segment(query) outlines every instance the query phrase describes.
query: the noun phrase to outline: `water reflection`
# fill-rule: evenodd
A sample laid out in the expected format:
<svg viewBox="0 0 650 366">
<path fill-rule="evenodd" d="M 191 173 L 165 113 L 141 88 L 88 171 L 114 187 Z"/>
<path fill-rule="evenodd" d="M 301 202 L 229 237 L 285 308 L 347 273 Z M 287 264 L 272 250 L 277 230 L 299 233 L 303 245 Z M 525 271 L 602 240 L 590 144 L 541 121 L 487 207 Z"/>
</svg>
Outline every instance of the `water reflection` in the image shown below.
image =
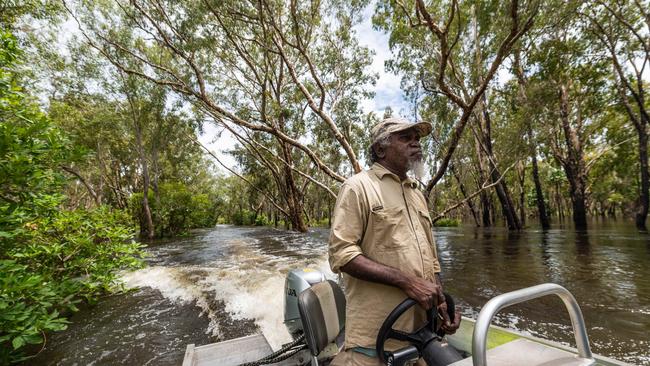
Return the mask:
<svg viewBox="0 0 650 366">
<path fill-rule="evenodd" d="M 637 232 L 633 225 L 624 222 L 610 223 L 600 226 L 592 225 L 590 230 L 578 232 L 570 229 L 555 228 L 547 231 L 530 229 L 515 234 L 495 229 L 480 229 L 484 233 L 476 233 L 477 229 L 454 228 L 437 230 L 437 239 L 451 249 L 441 255 L 446 286 L 464 302 L 466 315 L 475 316 L 483 305 L 493 296 L 508 291 L 545 282 L 558 283 L 571 291 L 580 303 L 588 326 L 593 350 L 598 353 L 605 354 L 637 364 L 650 364 L 650 271 L 647 265 L 650 261 L 648 237 Z M 547 297 L 507 309 L 498 316 L 497 323 L 569 344 L 573 343 L 569 317 L 561 302 L 557 298 Z M 471 235 L 457 235 L 464 232 Z"/>
<path fill-rule="evenodd" d="M 508 232 L 504 241 L 503 253 L 506 259 L 516 260 L 519 253 L 520 245 L 524 234 L 520 232 Z"/>
<path fill-rule="evenodd" d="M 591 248 L 589 240 L 589 235 L 587 231 L 581 230 L 575 232 L 575 240 L 576 252 L 579 257 L 590 257 L 591 253 Z"/>
</svg>

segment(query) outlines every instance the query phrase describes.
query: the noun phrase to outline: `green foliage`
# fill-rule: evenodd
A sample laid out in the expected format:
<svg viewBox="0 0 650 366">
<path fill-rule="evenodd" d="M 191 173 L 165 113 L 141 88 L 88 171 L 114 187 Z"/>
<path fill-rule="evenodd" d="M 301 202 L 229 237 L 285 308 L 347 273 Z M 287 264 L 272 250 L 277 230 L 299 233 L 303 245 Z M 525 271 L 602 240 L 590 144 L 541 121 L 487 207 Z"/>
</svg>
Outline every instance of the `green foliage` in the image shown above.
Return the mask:
<svg viewBox="0 0 650 366">
<path fill-rule="evenodd" d="M 155 192 L 149 191 L 149 201 L 152 212 L 155 229 L 158 236 L 173 236 L 183 234 L 189 229 L 214 226 L 217 222 L 218 208 L 219 202 L 213 194 L 194 192 L 193 187 L 177 182 L 162 184 L 159 188 L 159 195 L 156 199 Z M 132 217 L 143 226 L 142 192 L 131 195 L 129 206 Z"/>
<path fill-rule="evenodd" d="M 66 329 L 66 321 L 55 308 L 55 304 L 59 306 L 66 305 L 70 307 L 75 306 L 72 302 L 64 297 L 66 285 L 51 281 L 47 281 L 44 276 L 31 272 L 27 266 L 19 264 L 12 260 L 0 260 L 0 286 L 2 290 L 0 294 L 0 346 L 0 364 L 6 364 L 12 361 L 18 361 L 23 358 L 22 354 L 16 351 L 29 344 L 38 344 L 43 342 L 42 332 Z"/>
<path fill-rule="evenodd" d="M 237 225 L 245 225 L 243 226 L 257 225 L 257 219 L 254 212 L 244 209 L 232 213 L 230 217 L 230 223 Z"/>
<path fill-rule="evenodd" d="M 138 245 L 132 239 L 131 224 L 124 213 L 104 206 L 93 210 L 65 210 L 60 206 L 65 197 L 60 193 L 66 181 L 61 173 L 61 165 L 69 163 L 75 155 L 68 139 L 24 92 L 18 82 L 19 76 L 14 69 L 21 56 L 15 39 L 10 33 L 0 33 L 0 322 L 0 364 L 14 363 L 25 359 L 25 346 L 42 343 L 46 332 L 64 329 L 66 325 L 64 313 L 77 310 L 75 304 L 82 299 L 92 301 L 104 292 L 116 290 L 120 286 L 115 272 L 122 268 L 140 267 L 142 253 Z"/>
<path fill-rule="evenodd" d="M 257 226 L 267 226 L 271 224 L 267 218 L 267 217 L 262 215 L 258 215 L 255 219 L 254 225 Z"/>
<path fill-rule="evenodd" d="M 134 268 L 140 266 L 141 262 L 138 258 L 143 256 L 139 245 L 133 241 L 132 224 L 124 211 L 113 210 L 106 206 L 91 210 L 60 211 L 53 215 L 40 218 L 25 225 L 26 229 L 16 240 L 21 244 L 9 252 L 10 256 L 27 266 L 32 270 L 52 279 L 63 281 L 71 279 L 79 285 L 77 293 L 89 299 L 100 293 L 119 289 L 120 284 L 114 271 L 124 268 Z"/>
<path fill-rule="evenodd" d="M 436 227 L 456 227 L 460 226 L 460 221 L 456 219 L 447 218 L 443 218 L 441 219 L 436 221 L 432 224 Z"/>
<path fill-rule="evenodd" d="M 19 52 L 15 38 L 10 33 L 0 33 L 0 213 L 0 237 L 12 237 L 14 230 L 31 217 L 49 212 L 62 198 L 58 193 L 62 183 L 62 177 L 56 168 L 58 164 L 66 159 L 68 155 L 67 141 L 58 129 L 53 127 L 37 105 L 30 101 L 17 83 L 13 68 L 19 56 Z"/>
<path fill-rule="evenodd" d="M 63 12 L 63 6 L 61 2 L 50 0 L 5 0 L 0 5 L 0 25 L 11 29 L 20 18 L 26 15 L 36 19 L 53 19 Z"/>
<path fill-rule="evenodd" d="M 24 225 L 24 229 L 13 237 L 12 246 L 6 255 L 7 259 L 0 261 L 2 291 L 0 295 L 0 347 L 6 351 L 0 353 L 0 364 L 17 361 L 24 358 L 21 348 L 29 344 L 43 343 L 42 335 L 47 332 L 65 329 L 66 325 L 64 313 L 77 310 L 76 305 L 81 299 L 92 302 L 101 294 L 122 289 L 116 273 L 119 269 L 140 267 L 143 263 L 140 259 L 143 255 L 139 245 L 132 240 L 133 236 L 127 216 L 124 212 L 112 210 L 106 206 L 90 211 L 81 210 L 71 211 L 63 210 L 51 215 L 38 218 Z"/>
</svg>

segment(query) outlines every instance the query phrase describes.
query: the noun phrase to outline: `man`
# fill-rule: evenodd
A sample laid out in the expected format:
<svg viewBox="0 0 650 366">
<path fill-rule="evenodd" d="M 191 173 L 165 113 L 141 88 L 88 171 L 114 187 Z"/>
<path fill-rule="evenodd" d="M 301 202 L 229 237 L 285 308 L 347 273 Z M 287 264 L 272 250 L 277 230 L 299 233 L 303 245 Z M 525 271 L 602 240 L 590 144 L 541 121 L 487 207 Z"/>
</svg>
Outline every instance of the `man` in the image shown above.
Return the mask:
<svg viewBox="0 0 650 366">
<path fill-rule="evenodd" d="M 447 333 L 453 333 L 460 325 L 460 312 L 456 313 L 453 320 L 448 315 L 439 275 L 440 270 L 426 200 L 417 187 L 417 182 L 406 175 L 408 171 L 413 170 L 417 178 L 422 178 L 423 156 L 419 139 L 431 133 L 432 128 L 429 123 L 411 123 L 402 118 L 388 118 L 372 128 L 370 153 L 373 167 L 346 180 L 342 186 L 337 199 L 329 242 L 329 260 L 332 270 L 336 273 L 342 272 L 347 301 L 345 351 L 336 356 L 331 365 L 340 366 L 369 366 L 382 365 L 375 352 L 375 344 L 379 327 L 393 308 L 408 297 L 415 299 L 421 307 L 416 306 L 399 319 L 394 328 L 411 332 L 423 324 L 426 318 L 425 309 L 430 309 L 437 304 L 439 313 L 444 317 L 443 328 Z M 406 344 L 394 341 L 386 341 L 385 350 L 395 350 Z M 417 365 L 425 365 L 421 359 Z"/>
</svg>

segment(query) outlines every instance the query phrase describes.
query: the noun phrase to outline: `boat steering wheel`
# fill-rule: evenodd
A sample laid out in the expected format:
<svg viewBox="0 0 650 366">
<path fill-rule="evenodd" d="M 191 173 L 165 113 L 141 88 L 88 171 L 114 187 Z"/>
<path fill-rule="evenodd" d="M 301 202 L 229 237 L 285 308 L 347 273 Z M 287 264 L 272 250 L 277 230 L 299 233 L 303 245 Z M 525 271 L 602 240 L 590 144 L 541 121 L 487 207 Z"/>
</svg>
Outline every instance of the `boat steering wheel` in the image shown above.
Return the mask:
<svg viewBox="0 0 650 366">
<path fill-rule="evenodd" d="M 395 307 L 385 320 L 379 330 L 376 342 L 376 349 L 378 357 L 389 366 L 403 366 L 422 357 L 429 366 L 435 366 L 448 365 L 463 358 L 453 347 L 441 342 L 445 332 L 440 328 L 436 333 L 437 323 L 437 306 L 427 311 L 427 321 L 421 327 L 410 333 L 393 329 L 393 326 L 399 317 L 412 307 L 418 303 L 414 299 L 408 298 Z M 389 339 L 394 339 L 409 342 L 410 346 L 391 352 L 384 352 L 384 344 Z M 449 295 L 445 293 L 448 311 L 453 316 L 455 309 L 454 301 Z"/>
</svg>

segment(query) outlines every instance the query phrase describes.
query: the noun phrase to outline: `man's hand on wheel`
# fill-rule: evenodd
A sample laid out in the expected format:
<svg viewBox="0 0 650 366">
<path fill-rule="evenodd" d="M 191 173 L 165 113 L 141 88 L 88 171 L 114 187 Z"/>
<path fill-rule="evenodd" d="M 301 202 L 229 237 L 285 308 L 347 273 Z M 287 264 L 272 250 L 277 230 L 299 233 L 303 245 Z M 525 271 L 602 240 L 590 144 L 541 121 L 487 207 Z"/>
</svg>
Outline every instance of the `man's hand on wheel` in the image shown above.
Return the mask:
<svg viewBox="0 0 650 366">
<path fill-rule="evenodd" d="M 444 303 L 445 299 L 440 286 L 430 281 L 417 277 L 411 277 L 404 285 L 402 289 L 406 294 L 409 297 L 413 299 L 421 306 L 425 309 L 428 310 L 432 308 L 437 304 Z"/>
<path fill-rule="evenodd" d="M 438 315 L 442 316 L 443 322 L 440 328 L 447 334 L 454 334 L 460 325 L 461 319 L 461 315 L 460 311 L 456 307 L 453 322 L 450 318 L 448 313 L 446 301 L 438 305 Z"/>
</svg>

